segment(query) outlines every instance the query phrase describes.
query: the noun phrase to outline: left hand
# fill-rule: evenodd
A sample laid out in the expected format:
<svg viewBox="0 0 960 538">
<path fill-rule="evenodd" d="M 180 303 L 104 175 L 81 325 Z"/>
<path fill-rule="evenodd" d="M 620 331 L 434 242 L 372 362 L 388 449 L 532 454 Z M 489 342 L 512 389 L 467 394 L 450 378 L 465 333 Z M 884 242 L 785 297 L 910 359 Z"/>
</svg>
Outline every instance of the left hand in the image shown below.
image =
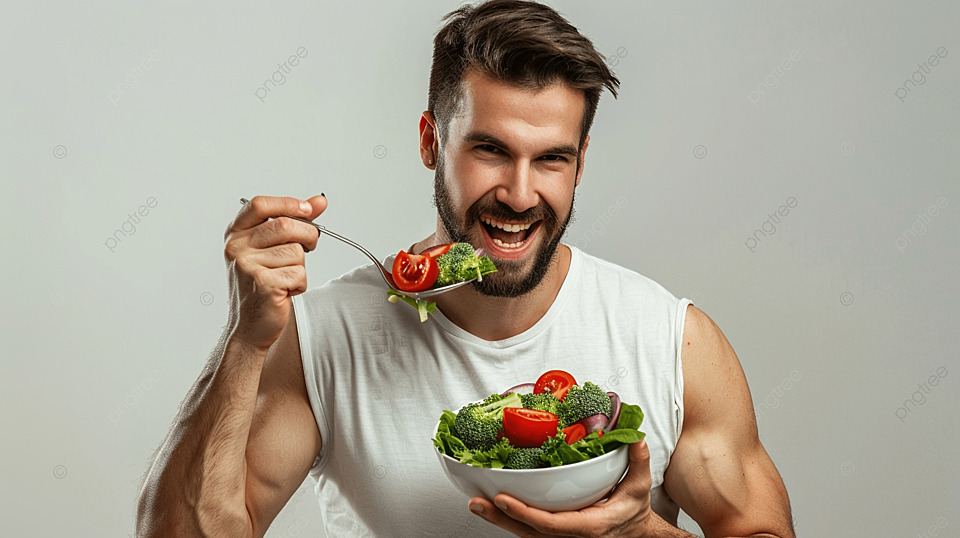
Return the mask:
<svg viewBox="0 0 960 538">
<path fill-rule="evenodd" d="M 517 535 L 526 537 L 551 536 L 652 536 L 655 529 L 666 523 L 650 507 L 651 476 L 649 463 L 650 455 L 645 439 L 629 445 L 629 468 L 626 475 L 606 501 L 580 510 L 554 513 L 531 507 L 513 497 L 502 493 L 495 496 L 493 503 L 481 497 L 472 497 L 469 502 L 469 509 L 484 519 Z"/>
</svg>

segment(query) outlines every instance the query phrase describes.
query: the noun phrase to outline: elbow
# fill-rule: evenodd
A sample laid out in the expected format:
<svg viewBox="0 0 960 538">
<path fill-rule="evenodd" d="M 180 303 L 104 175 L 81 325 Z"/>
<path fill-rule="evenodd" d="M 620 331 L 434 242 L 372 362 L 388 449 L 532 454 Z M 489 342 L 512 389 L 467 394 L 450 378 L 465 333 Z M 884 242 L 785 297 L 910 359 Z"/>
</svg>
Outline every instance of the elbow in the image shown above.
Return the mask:
<svg viewBox="0 0 960 538">
<path fill-rule="evenodd" d="M 147 484 L 143 489 L 137 502 L 136 525 L 136 537 L 147 538 L 177 536 L 228 536 L 242 538 L 247 538 L 256 536 L 250 515 L 245 506 L 236 510 L 221 503 L 212 504 L 201 501 L 191 506 L 183 501 L 184 495 L 175 495 L 176 499 L 170 498 L 164 499 L 164 495 L 158 493 L 158 489 Z"/>
</svg>

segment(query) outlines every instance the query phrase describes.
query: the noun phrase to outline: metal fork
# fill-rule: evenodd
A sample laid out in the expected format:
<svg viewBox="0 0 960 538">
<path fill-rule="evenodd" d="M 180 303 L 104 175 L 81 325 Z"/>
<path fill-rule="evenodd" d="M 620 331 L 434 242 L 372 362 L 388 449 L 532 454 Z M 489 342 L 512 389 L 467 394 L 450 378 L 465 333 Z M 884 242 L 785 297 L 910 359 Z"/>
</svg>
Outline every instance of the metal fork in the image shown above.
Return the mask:
<svg viewBox="0 0 960 538">
<path fill-rule="evenodd" d="M 476 278 L 465 281 L 452 284 L 419 292 L 413 292 L 405 291 L 397 287 L 392 277 L 391 271 L 387 270 L 375 256 L 361 245 L 343 236 L 333 232 L 323 226 L 303 218 L 284 215 L 285 217 L 306 223 L 316 227 L 319 231 L 321 236 L 326 234 L 359 250 L 369 258 L 380 271 L 380 273 L 387 285 L 396 292 L 413 299 L 424 299 L 438 295 L 452 290 L 473 282 Z M 242 197 L 240 200 L 241 204 L 246 204 L 250 201 Z"/>
</svg>

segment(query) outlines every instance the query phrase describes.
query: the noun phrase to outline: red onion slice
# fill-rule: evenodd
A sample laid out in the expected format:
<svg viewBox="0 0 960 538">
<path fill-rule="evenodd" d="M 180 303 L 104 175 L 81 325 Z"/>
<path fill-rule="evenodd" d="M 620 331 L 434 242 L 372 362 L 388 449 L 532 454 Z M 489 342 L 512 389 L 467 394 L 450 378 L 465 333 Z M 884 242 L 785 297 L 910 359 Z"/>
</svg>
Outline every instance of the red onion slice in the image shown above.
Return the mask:
<svg viewBox="0 0 960 538">
<path fill-rule="evenodd" d="M 512 392 L 520 394 L 534 393 L 533 392 L 535 385 L 534 383 L 523 383 L 508 389 L 499 395 L 504 396 Z"/>
<path fill-rule="evenodd" d="M 474 250 L 474 254 L 478 257 L 483 257 L 485 253 L 485 252 L 484 248 L 480 247 L 481 248 L 477 248 Z"/>
<path fill-rule="evenodd" d="M 614 392 L 606 392 L 611 399 L 611 416 L 609 421 L 603 431 L 606 432 L 615 429 L 619 417 L 621 406 L 621 401 L 618 395 Z"/>
<path fill-rule="evenodd" d="M 609 418 L 603 414 L 596 414 L 577 421 L 577 423 L 581 424 L 586 428 L 587 434 L 591 433 L 596 430 L 605 431 L 605 427 L 607 426 Z"/>
</svg>

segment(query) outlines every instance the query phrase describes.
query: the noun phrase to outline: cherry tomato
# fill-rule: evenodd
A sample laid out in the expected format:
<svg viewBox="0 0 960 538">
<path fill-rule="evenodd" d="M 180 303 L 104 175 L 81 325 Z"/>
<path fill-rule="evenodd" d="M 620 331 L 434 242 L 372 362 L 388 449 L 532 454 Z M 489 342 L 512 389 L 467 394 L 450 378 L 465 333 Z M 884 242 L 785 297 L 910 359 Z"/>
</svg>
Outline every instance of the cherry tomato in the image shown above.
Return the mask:
<svg viewBox="0 0 960 538">
<path fill-rule="evenodd" d="M 446 254 L 455 243 L 449 243 L 447 244 L 434 246 L 427 249 L 420 254 L 428 257 L 436 258 L 444 254 Z"/>
<path fill-rule="evenodd" d="M 575 378 L 570 374 L 561 370 L 551 370 L 540 376 L 536 382 L 533 393 L 538 394 L 546 392 L 552 393 L 557 399 L 562 401 L 572 386 L 577 385 Z"/>
<path fill-rule="evenodd" d="M 547 439 L 557 434 L 558 420 L 557 415 L 544 411 L 515 407 L 506 407 L 504 411 L 503 423 L 504 427 L 504 436 L 508 438 L 512 446 L 522 448 L 540 447 Z"/>
<path fill-rule="evenodd" d="M 565 435 L 566 444 L 572 444 L 584 438 L 587 434 L 585 426 L 583 424 L 575 423 L 562 430 Z"/>
<path fill-rule="evenodd" d="M 392 276 L 397 287 L 404 291 L 416 292 L 428 289 L 436 282 L 439 271 L 435 258 L 423 255 L 409 254 L 404 251 L 400 251 L 395 259 L 392 269 Z"/>
</svg>

